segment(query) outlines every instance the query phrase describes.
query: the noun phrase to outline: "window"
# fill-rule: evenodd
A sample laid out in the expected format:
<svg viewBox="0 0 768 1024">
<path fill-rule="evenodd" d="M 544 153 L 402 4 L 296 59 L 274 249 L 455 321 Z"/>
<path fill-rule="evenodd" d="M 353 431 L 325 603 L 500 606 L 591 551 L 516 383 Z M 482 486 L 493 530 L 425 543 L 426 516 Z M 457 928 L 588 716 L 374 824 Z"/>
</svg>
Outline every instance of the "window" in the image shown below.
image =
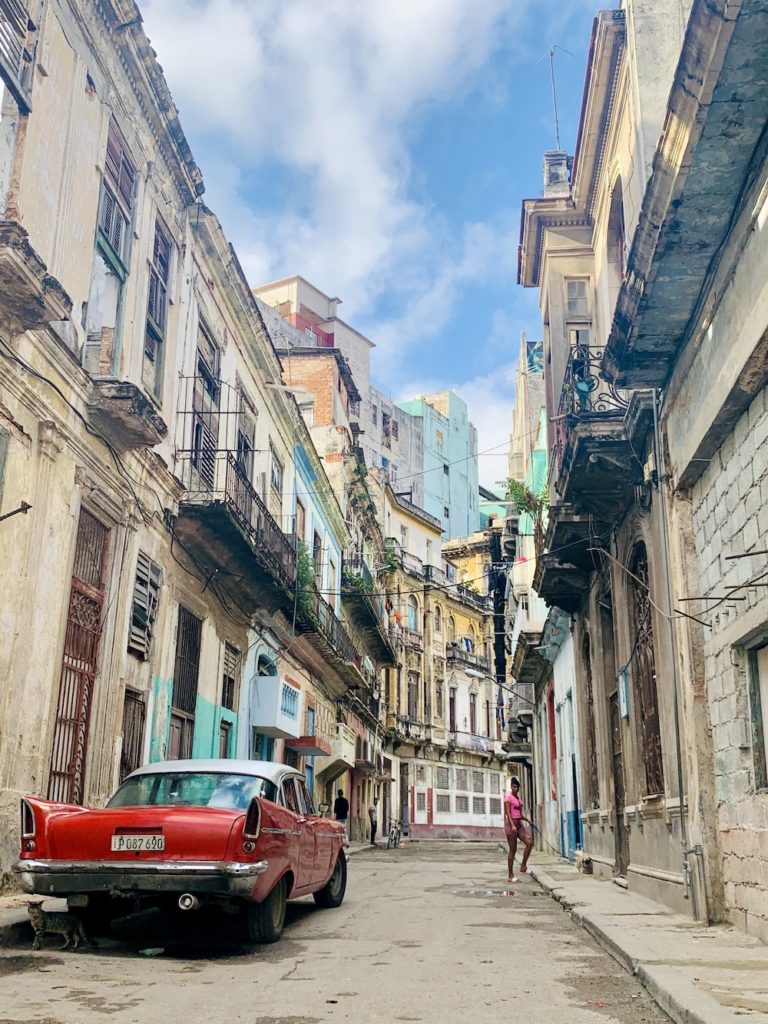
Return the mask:
<svg viewBox="0 0 768 1024">
<path fill-rule="evenodd" d="M 198 690 L 198 681 L 202 628 L 202 620 L 180 604 L 178 612 L 174 674 L 173 680 L 170 734 L 168 755 L 169 759 L 185 759 L 191 757 L 195 714 Z"/>
<path fill-rule="evenodd" d="M 138 556 L 135 580 L 131 620 L 127 649 L 131 653 L 146 661 L 149 657 L 152 635 L 157 613 L 162 575 L 161 567 L 149 558 L 145 553 L 140 551 Z"/>
<path fill-rule="evenodd" d="M 218 406 L 220 386 L 219 380 L 220 366 L 220 352 L 211 334 L 201 320 L 198 325 L 196 373 L 200 379 L 202 385 L 214 405 Z"/>
<path fill-rule="evenodd" d="M 469 812 L 469 798 L 466 796 L 457 795 L 455 799 L 455 809 L 457 814 L 465 814 Z"/>
<path fill-rule="evenodd" d="M 418 626 L 419 608 L 417 600 L 413 595 L 408 596 L 407 609 L 407 628 L 413 632 L 418 632 Z"/>
<path fill-rule="evenodd" d="M 371 410 L 371 420 L 373 425 L 378 425 L 378 409 L 376 405 L 372 405 Z"/>
<path fill-rule="evenodd" d="M 402 549 L 407 551 L 408 543 L 408 530 L 406 526 L 402 525 L 400 527 L 400 541 Z"/>
<path fill-rule="evenodd" d="M 472 788 L 474 793 L 482 793 L 485 791 L 484 780 L 484 774 L 480 771 L 472 771 Z"/>
<path fill-rule="evenodd" d="M 435 787 L 438 789 L 450 789 L 450 777 L 449 768 L 445 766 L 439 766 L 435 768 Z"/>
<path fill-rule="evenodd" d="M 313 537 L 312 558 L 315 571 L 315 583 L 319 589 L 322 585 L 322 565 L 323 561 L 322 538 L 318 532 L 314 530 Z"/>
<path fill-rule="evenodd" d="M 219 757 L 223 759 L 231 757 L 232 722 L 222 720 L 220 723 L 219 730 Z"/>
<path fill-rule="evenodd" d="M 766 741 L 768 737 L 768 644 L 749 652 L 750 672 L 750 700 L 752 724 L 752 741 L 755 776 L 755 787 L 759 789 L 768 788 L 768 765 L 766 757 Z"/>
<path fill-rule="evenodd" d="M 120 778 L 121 782 L 137 768 L 141 765 L 144 739 L 144 732 L 146 713 L 146 707 L 143 696 L 130 688 L 126 688 L 124 696 L 122 739 L 120 761 Z"/>
<path fill-rule="evenodd" d="M 216 453 L 218 448 L 220 387 L 219 382 L 219 349 L 201 321 L 198 325 L 197 353 L 193 399 L 193 429 L 191 462 L 198 474 L 201 485 L 211 490 L 215 487 L 216 463 Z M 253 445 L 248 452 L 244 437 L 241 453 L 240 424 L 238 426 L 238 462 L 245 471 Z"/>
<path fill-rule="evenodd" d="M 490 777 L 490 792 L 492 793 L 499 794 L 501 791 L 501 780 L 499 775 L 493 774 Z"/>
<path fill-rule="evenodd" d="M 157 397 L 161 394 L 162 386 L 163 347 L 166 339 L 169 277 L 170 273 L 171 244 L 159 220 L 156 220 L 152 253 L 149 275 L 146 324 L 144 349 L 145 361 L 145 382 Z"/>
<path fill-rule="evenodd" d="M 415 721 L 418 717 L 418 676 L 413 673 L 409 673 L 408 680 L 408 717 Z"/>
<path fill-rule="evenodd" d="M 587 318 L 589 314 L 588 287 L 588 280 L 584 278 L 572 278 L 566 280 L 566 302 L 567 308 L 566 312 L 568 318 Z"/>
<path fill-rule="evenodd" d="M 417 765 L 415 772 L 415 779 L 416 783 L 422 785 L 427 785 L 426 765 Z"/>
<path fill-rule="evenodd" d="M 435 607 L 434 620 L 434 628 L 436 633 L 439 634 L 442 632 L 442 612 L 439 605 Z"/>
<path fill-rule="evenodd" d="M 333 599 L 336 593 L 337 587 L 337 570 L 336 565 L 333 560 L 329 560 L 329 574 L 328 593 L 331 599 L 331 603 L 333 603 Z"/>
<path fill-rule="evenodd" d="M 469 700 L 469 704 L 470 708 L 469 713 L 469 720 L 470 732 L 473 736 L 477 734 L 477 693 L 470 693 Z"/>
<path fill-rule="evenodd" d="M 460 791 L 466 791 L 468 788 L 468 770 L 465 768 L 456 768 L 456 789 Z"/>
<path fill-rule="evenodd" d="M 630 606 L 631 624 L 634 635 L 633 647 L 636 651 L 633 670 L 636 705 L 639 713 L 642 749 L 647 794 L 660 794 L 664 792 L 664 777 L 655 662 L 655 649 L 650 592 L 650 580 L 646 546 L 641 542 L 636 546 L 630 568 Z"/>
<path fill-rule="evenodd" d="M 399 438 L 399 424 L 397 420 L 393 419 L 391 423 L 391 432 L 393 439 L 398 440 Z"/>
<path fill-rule="evenodd" d="M 451 809 L 451 799 L 449 794 L 436 794 L 436 811 L 439 813 L 450 813 Z"/>
<path fill-rule="evenodd" d="M 501 800 L 498 798 L 490 798 L 489 802 L 491 815 L 501 815 Z"/>
<path fill-rule="evenodd" d="M 270 459 L 269 480 L 270 484 L 267 504 L 270 512 L 281 525 L 283 504 L 283 491 L 284 467 L 276 452 L 271 440 L 269 444 Z"/>
<path fill-rule="evenodd" d="M 435 443 L 438 448 L 442 448 L 444 441 L 444 435 L 442 431 L 436 429 L 435 434 Z"/>
<path fill-rule="evenodd" d="M 297 499 L 296 506 L 296 522 L 295 529 L 297 541 L 303 541 L 306 531 L 306 510 L 301 501 Z"/>
<path fill-rule="evenodd" d="M 486 801 L 484 797 L 474 797 L 472 803 L 472 812 L 476 815 L 486 815 Z"/>
<path fill-rule="evenodd" d="M 423 792 L 416 792 L 416 810 L 422 812 L 426 810 L 426 794 Z"/>
<path fill-rule="evenodd" d="M 108 131 L 107 148 L 97 214 L 97 229 L 85 326 L 86 339 L 83 354 L 83 365 L 93 375 L 112 375 L 124 286 L 129 270 L 130 242 L 135 183 L 135 169 L 118 134 L 115 124 L 111 123 Z"/>
<path fill-rule="evenodd" d="M 388 448 L 391 443 L 391 415 L 387 413 L 382 412 L 382 436 L 383 442 Z"/>
<path fill-rule="evenodd" d="M 443 685 L 442 681 L 437 681 L 435 691 L 436 716 L 438 719 L 442 719 L 444 714 L 443 699 Z"/>
<path fill-rule="evenodd" d="M 448 477 L 450 473 L 449 466 L 448 464 L 444 464 L 443 469 L 444 474 L 447 478 Z"/>
<path fill-rule="evenodd" d="M 253 484 L 255 442 L 257 417 L 254 409 L 243 393 L 240 385 L 238 385 L 239 399 L 236 460 L 239 468 L 247 480 Z"/>
<path fill-rule="evenodd" d="M 233 711 L 237 710 L 238 698 L 238 687 L 237 683 L 240 665 L 240 651 L 231 644 L 225 643 L 224 658 L 222 681 L 222 695 L 221 702 L 223 707 Z"/>
<path fill-rule="evenodd" d="M 449 731 L 456 732 L 456 688 L 451 688 L 449 692 Z"/>
<path fill-rule="evenodd" d="M 448 506 L 444 506 L 443 511 L 443 517 L 446 518 L 450 518 L 450 510 Z"/>
</svg>

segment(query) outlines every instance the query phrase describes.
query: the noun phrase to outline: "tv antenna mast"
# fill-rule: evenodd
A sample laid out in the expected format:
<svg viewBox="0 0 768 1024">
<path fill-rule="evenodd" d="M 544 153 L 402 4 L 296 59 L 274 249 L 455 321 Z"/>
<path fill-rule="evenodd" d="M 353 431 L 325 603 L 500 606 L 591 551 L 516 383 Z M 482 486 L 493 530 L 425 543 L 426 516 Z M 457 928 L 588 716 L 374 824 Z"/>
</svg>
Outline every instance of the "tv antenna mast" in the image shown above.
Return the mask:
<svg viewBox="0 0 768 1024">
<path fill-rule="evenodd" d="M 553 45 L 544 56 L 549 57 L 552 95 L 556 137 L 557 150 L 561 151 L 561 145 L 557 99 L 557 90 L 555 74 L 555 61 L 556 51 L 559 50 L 573 57 L 574 55 L 566 49 L 558 45 Z M 545 59 L 542 56 L 541 60 Z"/>
</svg>

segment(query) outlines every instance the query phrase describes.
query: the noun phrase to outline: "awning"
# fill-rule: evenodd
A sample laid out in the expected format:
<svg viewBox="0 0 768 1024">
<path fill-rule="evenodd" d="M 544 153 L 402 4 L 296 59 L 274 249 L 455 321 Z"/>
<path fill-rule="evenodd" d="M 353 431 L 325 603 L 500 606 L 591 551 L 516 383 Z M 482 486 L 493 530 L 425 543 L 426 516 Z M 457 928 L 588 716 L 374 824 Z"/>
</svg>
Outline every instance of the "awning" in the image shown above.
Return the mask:
<svg viewBox="0 0 768 1024">
<path fill-rule="evenodd" d="M 329 743 L 314 735 L 308 735 L 295 738 L 290 738 L 285 740 L 285 747 L 303 756 L 330 756 L 332 751 Z"/>
</svg>

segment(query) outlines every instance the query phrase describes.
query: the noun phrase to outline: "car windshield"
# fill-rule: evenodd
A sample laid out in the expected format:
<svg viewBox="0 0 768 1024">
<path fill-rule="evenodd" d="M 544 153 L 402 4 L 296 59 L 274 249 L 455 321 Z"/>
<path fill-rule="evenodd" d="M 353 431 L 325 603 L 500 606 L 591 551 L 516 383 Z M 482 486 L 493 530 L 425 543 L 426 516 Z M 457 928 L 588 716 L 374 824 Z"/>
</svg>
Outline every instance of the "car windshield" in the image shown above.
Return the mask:
<svg viewBox="0 0 768 1024">
<path fill-rule="evenodd" d="M 274 801 L 276 794 L 276 787 L 272 782 L 260 777 L 239 774 L 218 772 L 186 772 L 149 773 L 135 776 L 126 780 L 118 789 L 108 802 L 106 807 L 171 806 L 177 805 L 246 810 L 254 795 Z"/>
</svg>

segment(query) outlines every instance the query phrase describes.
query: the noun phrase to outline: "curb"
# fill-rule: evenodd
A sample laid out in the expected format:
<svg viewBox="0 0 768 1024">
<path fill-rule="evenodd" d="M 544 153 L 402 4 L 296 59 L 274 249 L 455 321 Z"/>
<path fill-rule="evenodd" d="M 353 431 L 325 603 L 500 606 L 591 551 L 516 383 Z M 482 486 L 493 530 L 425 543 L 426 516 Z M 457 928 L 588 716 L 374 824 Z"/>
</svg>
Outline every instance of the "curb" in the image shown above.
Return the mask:
<svg viewBox="0 0 768 1024">
<path fill-rule="evenodd" d="M 533 877 L 578 925 L 586 931 L 629 973 L 636 977 L 661 1009 L 677 1024 L 741 1024 L 744 1015 L 738 1015 L 698 988 L 678 970 L 658 961 L 651 950 L 635 942 L 628 942 L 621 925 L 616 925 L 612 920 L 591 911 L 588 903 L 570 902 L 565 893 L 565 886 L 554 879 L 546 872 L 533 866 L 530 871 Z"/>
</svg>

